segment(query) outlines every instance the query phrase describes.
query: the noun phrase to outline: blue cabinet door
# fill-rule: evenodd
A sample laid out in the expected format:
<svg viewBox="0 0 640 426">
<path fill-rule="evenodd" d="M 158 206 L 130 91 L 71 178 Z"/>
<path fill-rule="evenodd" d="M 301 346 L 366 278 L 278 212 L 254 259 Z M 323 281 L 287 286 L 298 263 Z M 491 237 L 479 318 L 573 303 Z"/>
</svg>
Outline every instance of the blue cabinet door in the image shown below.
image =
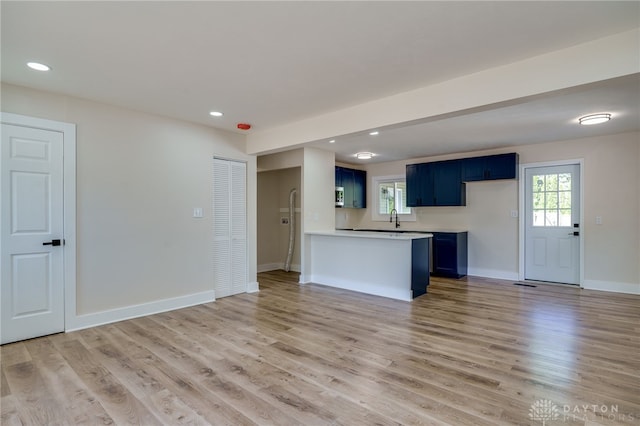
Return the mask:
<svg viewBox="0 0 640 426">
<path fill-rule="evenodd" d="M 337 166 L 335 168 L 335 185 L 340 186 L 344 188 L 344 208 L 366 208 L 366 171 L 346 168 Z"/>
<path fill-rule="evenodd" d="M 410 164 L 406 166 L 407 203 L 407 206 L 411 207 L 428 206 L 433 205 L 433 171 L 428 162 L 420 164 Z"/>
<path fill-rule="evenodd" d="M 509 179 L 513 179 L 517 178 L 518 160 L 518 153 L 503 154 L 488 156 L 467 158 L 462 160 L 462 180 L 466 182 L 488 180 Z"/>
<path fill-rule="evenodd" d="M 432 163 L 433 165 L 434 186 L 433 195 L 433 206 L 462 206 L 466 205 L 466 189 L 461 177 L 461 166 L 462 164 L 460 160 L 445 161 Z"/>
<path fill-rule="evenodd" d="M 517 153 L 510 153 L 506 154 L 501 154 L 488 157 L 486 167 L 487 171 L 485 180 L 508 179 L 515 179 L 518 175 L 518 157 Z"/>
<path fill-rule="evenodd" d="M 471 158 L 467 158 L 462 160 L 462 180 L 466 182 L 476 181 L 480 181 L 485 180 L 486 164 L 486 157 L 475 157 Z"/>
<path fill-rule="evenodd" d="M 352 202 L 353 208 L 366 208 L 366 171 L 360 170 L 353 170 L 353 200 Z"/>
<path fill-rule="evenodd" d="M 461 163 L 458 159 L 457 160 L 445 161 L 428 163 L 412 164 L 406 166 L 407 198 L 407 205 L 410 207 L 433 206 L 462 206 L 466 204 L 466 195 L 465 186 L 461 179 Z"/>
<path fill-rule="evenodd" d="M 459 278 L 467 274 L 467 232 L 433 232 L 432 244 L 433 256 L 433 275 Z"/>
</svg>

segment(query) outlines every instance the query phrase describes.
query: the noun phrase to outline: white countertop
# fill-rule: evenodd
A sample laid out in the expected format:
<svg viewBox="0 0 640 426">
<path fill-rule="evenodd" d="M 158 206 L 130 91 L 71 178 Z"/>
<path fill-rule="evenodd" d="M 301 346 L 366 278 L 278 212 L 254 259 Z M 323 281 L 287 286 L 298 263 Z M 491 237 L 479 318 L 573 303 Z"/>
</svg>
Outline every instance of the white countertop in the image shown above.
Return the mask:
<svg viewBox="0 0 640 426">
<path fill-rule="evenodd" d="M 433 234 L 429 233 L 416 233 L 406 232 L 396 233 L 392 231 L 387 232 L 371 231 L 333 230 L 335 231 L 317 231 L 305 232 L 305 234 L 312 235 L 317 235 L 339 237 L 362 238 L 384 239 L 403 240 L 409 240 L 429 238 L 433 237 Z"/>
</svg>

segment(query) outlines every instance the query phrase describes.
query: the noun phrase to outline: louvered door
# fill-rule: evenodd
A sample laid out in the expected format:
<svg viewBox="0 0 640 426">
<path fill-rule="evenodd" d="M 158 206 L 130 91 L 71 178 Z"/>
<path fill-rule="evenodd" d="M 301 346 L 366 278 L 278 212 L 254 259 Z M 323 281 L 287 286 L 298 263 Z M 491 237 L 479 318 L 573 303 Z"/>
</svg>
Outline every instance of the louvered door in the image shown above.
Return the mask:
<svg viewBox="0 0 640 426">
<path fill-rule="evenodd" d="M 246 227 L 246 163 L 221 159 L 214 159 L 213 206 L 214 248 L 213 252 L 215 297 L 218 298 L 246 292 L 247 288 L 247 250 Z"/>
</svg>

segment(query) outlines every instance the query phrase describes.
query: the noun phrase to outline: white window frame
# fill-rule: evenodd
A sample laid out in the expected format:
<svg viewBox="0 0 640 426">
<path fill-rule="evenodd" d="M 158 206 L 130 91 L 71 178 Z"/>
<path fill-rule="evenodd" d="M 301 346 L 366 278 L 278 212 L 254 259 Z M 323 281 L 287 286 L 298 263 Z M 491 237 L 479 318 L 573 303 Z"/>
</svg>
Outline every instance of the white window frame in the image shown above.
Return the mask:
<svg viewBox="0 0 640 426">
<path fill-rule="evenodd" d="M 391 218 L 389 214 L 379 214 L 379 205 L 378 188 L 380 183 L 392 181 L 396 182 L 401 181 L 406 181 L 406 175 L 390 175 L 388 176 L 374 176 L 371 178 L 372 182 L 371 187 L 371 198 L 373 205 L 371 210 L 372 212 L 372 221 L 384 221 L 388 222 Z M 397 218 L 401 221 L 416 222 L 416 207 L 410 207 L 411 213 L 399 214 Z"/>
</svg>

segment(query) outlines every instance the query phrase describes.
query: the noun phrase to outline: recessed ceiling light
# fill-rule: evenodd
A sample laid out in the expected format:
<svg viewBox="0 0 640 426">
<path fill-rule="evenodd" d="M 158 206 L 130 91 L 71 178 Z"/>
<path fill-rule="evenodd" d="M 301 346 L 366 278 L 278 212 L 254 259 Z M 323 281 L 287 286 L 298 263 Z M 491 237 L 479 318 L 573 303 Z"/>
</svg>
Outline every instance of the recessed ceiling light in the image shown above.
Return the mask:
<svg viewBox="0 0 640 426">
<path fill-rule="evenodd" d="M 355 154 L 355 157 L 358 159 L 365 160 L 373 158 L 375 155 L 374 153 L 368 152 L 359 152 Z"/>
<path fill-rule="evenodd" d="M 39 71 L 48 71 L 51 69 L 48 65 L 36 62 L 28 62 L 27 65 L 30 68 Z"/>
<path fill-rule="evenodd" d="M 373 131 L 369 133 L 369 135 L 374 136 L 379 134 L 379 131 Z"/>
<path fill-rule="evenodd" d="M 583 125 L 590 125 L 603 123 L 608 121 L 612 118 L 610 113 L 599 113 L 597 114 L 593 114 L 584 116 L 579 118 L 579 123 Z"/>
<path fill-rule="evenodd" d="M 328 141 L 330 142 L 328 143 L 332 144 L 336 142 L 336 141 L 337 140 L 333 139 Z"/>
<path fill-rule="evenodd" d="M 209 114 L 212 116 L 216 117 L 220 117 L 223 116 L 223 113 L 216 111 L 211 111 Z"/>
</svg>

